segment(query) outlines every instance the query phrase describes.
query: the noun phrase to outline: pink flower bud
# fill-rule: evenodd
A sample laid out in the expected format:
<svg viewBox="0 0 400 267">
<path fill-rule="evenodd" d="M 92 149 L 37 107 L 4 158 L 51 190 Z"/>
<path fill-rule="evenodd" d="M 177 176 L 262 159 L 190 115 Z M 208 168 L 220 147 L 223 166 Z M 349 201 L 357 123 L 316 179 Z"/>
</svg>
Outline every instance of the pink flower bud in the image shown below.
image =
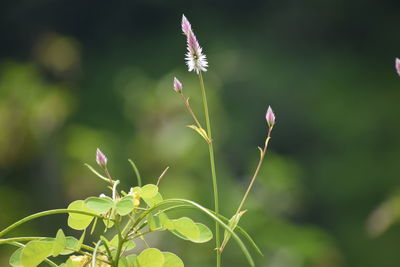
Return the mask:
<svg viewBox="0 0 400 267">
<path fill-rule="evenodd" d="M 190 23 L 184 15 L 182 15 L 182 30 L 185 35 L 188 35 L 191 31 L 192 33 L 191 25 Z"/>
<path fill-rule="evenodd" d="M 266 120 L 269 126 L 269 127 L 273 127 L 275 123 L 275 115 L 270 106 L 269 105 L 266 115 Z"/>
<path fill-rule="evenodd" d="M 181 93 L 182 91 L 183 86 L 181 82 L 175 77 L 174 78 L 173 84 L 173 88 L 177 93 Z"/>
<path fill-rule="evenodd" d="M 398 58 L 396 58 L 395 61 L 395 65 L 398 75 L 400 75 L 400 59 Z"/>
<path fill-rule="evenodd" d="M 106 166 L 107 162 L 107 157 L 100 151 L 101 150 L 97 148 L 96 153 L 96 161 L 99 166 L 104 167 Z"/>
</svg>

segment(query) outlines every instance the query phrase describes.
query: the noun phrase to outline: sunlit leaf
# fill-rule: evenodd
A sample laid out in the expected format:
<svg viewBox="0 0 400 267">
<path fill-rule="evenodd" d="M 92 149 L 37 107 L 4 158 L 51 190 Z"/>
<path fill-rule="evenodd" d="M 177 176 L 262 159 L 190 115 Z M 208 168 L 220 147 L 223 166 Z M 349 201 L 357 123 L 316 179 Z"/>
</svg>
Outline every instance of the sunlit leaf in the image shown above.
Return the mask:
<svg viewBox="0 0 400 267">
<path fill-rule="evenodd" d="M 163 263 L 162 267 L 184 267 L 184 264 L 182 260 L 176 255 L 172 253 L 168 252 L 163 252 L 164 258 L 164 265 Z"/>
<path fill-rule="evenodd" d="M 80 214 L 76 213 L 69 213 L 68 221 L 68 225 L 72 228 L 78 230 L 83 230 L 87 228 L 90 224 L 93 219 L 93 217 L 89 215 Z M 92 212 L 95 212 L 86 206 L 84 201 L 82 200 L 78 200 L 73 202 L 68 206 L 68 209 L 84 211 L 94 213 Z"/>
<path fill-rule="evenodd" d="M 114 207 L 114 203 L 112 199 L 108 197 L 90 197 L 85 200 L 85 202 L 86 206 L 91 209 L 98 212 L 98 213 L 103 214 L 107 213 L 110 209 Z"/>
<path fill-rule="evenodd" d="M 198 228 L 200 233 L 199 237 L 195 239 L 191 238 L 190 241 L 197 243 L 203 243 L 207 242 L 213 238 L 213 234 L 209 228 L 203 224 L 199 223 L 196 223 L 196 225 Z"/>
<path fill-rule="evenodd" d="M 185 217 L 180 218 L 175 220 L 172 220 L 174 227 L 174 229 L 170 231 L 179 237 L 188 240 L 194 239 L 195 240 L 200 237 L 200 231 L 196 224 L 189 218 Z"/>
<path fill-rule="evenodd" d="M 25 267 L 35 267 L 38 265 L 53 253 L 53 243 L 55 242 L 47 241 L 39 241 L 34 240 L 36 241 L 31 241 L 28 243 L 26 245 L 22 250 L 20 261 L 21 265 Z"/>
<path fill-rule="evenodd" d="M 151 207 L 161 202 L 162 200 L 163 202 L 163 199 L 160 193 L 158 193 L 151 198 L 149 198 L 143 197 L 143 199 L 149 207 Z"/>
<path fill-rule="evenodd" d="M 116 207 L 116 212 L 122 216 L 124 216 L 128 214 L 133 211 L 134 205 L 134 200 L 132 196 L 125 196 L 117 202 Z"/>
<path fill-rule="evenodd" d="M 141 195 L 139 195 L 143 198 L 147 198 L 149 199 L 155 197 L 155 196 L 158 192 L 158 187 L 156 185 L 152 184 L 147 184 L 141 188 Z"/>
<path fill-rule="evenodd" d="M 163 265 L 165 261 L 163 253 L 159 250 L 155 248 L 149 248 L 142 251 L 137 258 L 137 260 L 139 267 L 163 267 Z"/>
</svg>

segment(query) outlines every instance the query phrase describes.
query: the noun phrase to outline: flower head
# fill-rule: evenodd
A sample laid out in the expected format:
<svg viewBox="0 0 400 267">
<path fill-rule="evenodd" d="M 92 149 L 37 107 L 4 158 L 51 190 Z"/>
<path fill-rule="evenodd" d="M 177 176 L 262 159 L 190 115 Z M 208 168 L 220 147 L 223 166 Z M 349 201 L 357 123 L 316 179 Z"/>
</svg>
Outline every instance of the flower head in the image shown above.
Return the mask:
<svg viewBox="0 0 400 267">
<path fill-rule="evenodd" d="M 183 86 L 181 82 L 175 77 L 174 78 L 173 84 L 173 88 L 177 93 L 181 93 L 183 88 Z"/>
<path fill-rule="evenodd" d="M 268 125 L 270 128 L 274 126 L 275 122 L 275 115 L 271 107 L 269 105 L 266 115 L 266 120 L 268 124 Z"/>
<path fill-rule="evenodd" d="M 182 30 L 185 35 L 188 35 L 191 31 L 192 33 L 191 25 L 190 23 L 185 16 L 186 15 L 182 15 Z"/>
<path fill-rule="evenodd" d="M 400 59 L 398 58 L 396 58 L 395 61 L 395 65 L 398 75 L 400 75 Z"/>
<path fill-rule="evenodd" d="M 99 148 L 97 148 L 96 153 L 96 160 L 97 164 L 104 168 L 106 166 L 107 162 L 107 157 L 103 154 Z"/>
<path fill-rule="evenodd" d="M 198 74 L 202 71 L 204 72 L 207 71 L 208 65 L 206 55 L 203 54 L 202 49 L 191 27 L 191 25 L 185 16 L 183 14 L 182 21 L 182 32 L 186 35 L 187 39 L 187 52 L 185 56 L 186 63 L 188 67 L 189 72 L 194 71 Z"/>
<path fill-rule="evenodd" d="M 206 55 L 203 54 L 202 49 L 196 37 L 193 32 L 190 32 L 187 36 L 187 49 L 188 51 L 185 58 L 189 73 L 190 72 L 195 70 L 198 75 L 202 70 L 203 72 L 207 71 L 208 65 Z"/>
</svg>

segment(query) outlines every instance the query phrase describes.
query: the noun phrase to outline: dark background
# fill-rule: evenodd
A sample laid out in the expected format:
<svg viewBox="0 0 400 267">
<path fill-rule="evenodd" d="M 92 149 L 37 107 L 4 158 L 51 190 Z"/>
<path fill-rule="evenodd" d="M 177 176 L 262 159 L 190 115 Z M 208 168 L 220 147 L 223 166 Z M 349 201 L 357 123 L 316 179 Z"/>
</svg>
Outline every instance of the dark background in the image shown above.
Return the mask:
<svg viewBox="0 0 400 267">
<path fill-rule="evenodd" d="M 240 222 L 253 236 L 265 254 L 264 259 L 255 255 L 258 266 L 284 267 L 333 266 L 370 267 L 396 267 L 400 265 L 400 227 L 396 225 L 400 212 L 397 189 L 399 185 L 400 127 L 398 120 L 400 78 L 394 70 L 394 58 L 400 56 L 399 1 L 319 1 L 149 1 L 22 1 L 2 0 L 0 8 L 0 229 L 33 212 L 67 206 L 69 202 L 105 192 L 105 186 L 83 166 L 84 162 L 95 164 L 95 151 L 98 146 L 108 155 L 111 173 L 121 181 L 127 191 L 136 182 L 126 159 L 133 157 L 147 183 L 154 183 L 164 167 L 171 166 L 160 187 L 165 197 L 186 197 L 212 208 L 212 194 L 207 147 L 195 133 L 184 127 L 192 122 L 179 99 L 171 89 L 173 75 L 180 78 L 195 110 L 201 115 L 202 107 L 196 75 L 188 72 L 184 63 L 185 43 L 180 27 L 182 12 L 188 17 L 209 60 L 210 69 L 204 75 L 210 101 L 223 213 L 230 217 L 237 206 L 258 160 L 257 146 L 263 144 L 266 133 L 265 110 L 271 104 L 278 120 L 270 143 L 270 152 L 246 207 L 248 211 Z M 150 244 L 180 254 L 187 266 L 212 266 L 213 242 L 199 245 L 187 243 L 167 234 L 150 237 Z M 65 226 L 66 217 L 61 215 L 35 221 L 15 231 L 14 235 L 55 235 L 59 226 Z M 246 266 L 245 259 L 232 241 L 226 249 L 223 259 L 224 266 Z M 6 266 L 13 248 L 2 246 L 0 250 L 0 266 Z M 193 217 L 210 224 L 205 217 Z"/>
</svg>

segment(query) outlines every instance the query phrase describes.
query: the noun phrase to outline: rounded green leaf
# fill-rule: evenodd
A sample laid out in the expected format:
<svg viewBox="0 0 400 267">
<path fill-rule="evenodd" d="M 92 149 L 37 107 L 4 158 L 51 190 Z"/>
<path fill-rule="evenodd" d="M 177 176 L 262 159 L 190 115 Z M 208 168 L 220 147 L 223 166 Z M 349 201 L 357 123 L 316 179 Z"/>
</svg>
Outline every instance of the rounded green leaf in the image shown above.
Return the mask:
<svg viewBox="0 0 400 267">
<path fill-rule="evenodd" d="M 172 253 L 168 252 L 163 252 L 164 258 L 165 259 L 164 264 L 162 267 L 184 267 L 184 264 L 182 260 L 176 255 Z"/>
<path fill-rule="evenodd" d="M 165 261 L 163 253 L 159 250 L 155 248 L 149 248 L 144 250 L 143 250 L 137 258 L 137 260 L 139 267 L 163 267 L 163 265 Z"/>
<path fill-rule="evenodd" d="M 196 223 L 197 228 L 198 227 L 200 234 L 198 238 L 194 239 L 190 239 L 190 241 L 197 243 L 204 243 L 209 241 L 213 238 L 213 234 L 209 228 L 203 224 L 199 223 Z"/>
<path fill-rule="evenodd" d="M 134 208 L 134 200 L 132 196 L 126 196 L 117 202 L 116 207 L 116 212 L 122 216 L 124 216 L 130 213 Z"/>
<path fill-rule="evenodd" d="M 186 217 L 185 217 L 180 218 L 175 220 L 171 220 L 173 221 L 174 229 L 170 231 L 179 237 L 188 240 L 195 240 L 199 238 L 200 236 L 200 232 L 199 228 L 190 218 Z"/>
<path fill-rule="evenodd" d="M 93 210 L 98 212 L 101 214 L 107 213 L 110 209 L 114 207 L 114 203 L 112 199 L 108 197 L 90 197 L 85 200 L 85 202 L 86 206 Z"/>
<path fill-rule="evenodd" d="M 83 230 L 87 228 L 90 224 L 93 219 L 93 217 L 89 215 L 80 214 L 74 213 L 69 213 L 68 221 L 68 225 L 72 228 L 78 230 Z M 88 212 L 94 212 L 94 211 L 88 208 L 83 200 L 79 200 L 72 202 L 68 207 L 68 209 L 85 211 Z"/>
<path fill-rule="evenodd" d="M 153 196 L 154 197 L 149 198 L 145 197 L 142 197 L 144 201 L 145 201 L 147 205 L 151 207 L 161 202 L 162 200 L 163 202 L 163 199 L 160 193 L 158 193 Z"/>
<path fill-rule="evenodd" d="M 9 260 L 9 264 L 14 267 L 22 267 L 21 262 L 20 264 L 20 259 L 22 251 L 23 248 L 20 248 L 15 251 L 14 252 L 11 256 Z"/>
<path fill-rule="evenodd" d="M 158 187 L 156 185 L 152 184 L 147 184 L 141 188 L 140 196 L 143 198 L 153 198 L 158 192 Z"/>
<path fill-rule="evenodd" d="M 20 261 L 21 265 L 25 267 L 35 267 L 38 265 L 53 253 L 53 243 L 55 242 L 47 241 L 38 241 L 34 240 L 36 241 L 31 241 L 28 243 L 26 245 L 22 250 Z"/>
</svg>

